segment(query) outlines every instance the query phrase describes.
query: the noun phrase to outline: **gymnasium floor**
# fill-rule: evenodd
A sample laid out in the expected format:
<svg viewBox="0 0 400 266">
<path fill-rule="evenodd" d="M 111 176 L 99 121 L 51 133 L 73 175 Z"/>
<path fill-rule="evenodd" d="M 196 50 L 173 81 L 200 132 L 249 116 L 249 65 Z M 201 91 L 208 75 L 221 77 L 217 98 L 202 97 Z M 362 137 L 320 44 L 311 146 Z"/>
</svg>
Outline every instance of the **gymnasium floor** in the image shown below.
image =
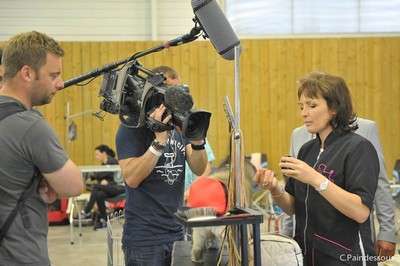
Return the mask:
<svg viewBox="0 0 400 266">
<path fill-rule="evenodd" d="M 49 238 L 48 236 L 50 258 L 53 266 L 72 266 L 70 265 L 85 266 L 99 266 L 104 265 L 111 266 L 116 266 L 123 265 L 123 253 L 115 246 L 119 244 L 121 229 L 120 225 L 122 221 L 114 219 L 109 225 L 112 230 L 111 234 L 108 227 L 97 231 L 94 231 L 92 226 L 82 226 L 82 236 L 79 236 L 79 228 L 74 225 L 73 232 L 73 240 L 74 244 L 71 245 L 70 225 L 64 225 L 50 226 L 49 231 Z M 396 266 L 400 265 L 400 255 L 396 255 L 390 262 L 380 263 L 380 266 Z M 112 249 L 107 247 L 108 236 L 110 241 L 116 248 Z M 110 265 L 108 263 L 109 259 L 107 253 L 108 253 L 114 257 Z M 398 234 L 397 239 L 397 247 L 400 248 L 400 238 Z M 262 227 L 260 231 L 264 231 Z M 107 251 L 111 249 L 111 253 Z"/>
<path fill-rule="evenodd" d="M 74 244 L 71 244 L 70 231 L 69 225 L 58 225 L 56 226 L 50 226 L 49 231 L 48 240 L 49 252 L 52 266 L 70 266 L 75 265 L 79 266 L 88 265 L 98 266 L 103 265 L 107 265 L 107 229 L 103 229 L 95 232 L 91 226 L 86 226 L 82 227 L 82 236 L 79 236 L 78 227 L 75 227 L 73 232 L 74 238 Z"/>
</svg>

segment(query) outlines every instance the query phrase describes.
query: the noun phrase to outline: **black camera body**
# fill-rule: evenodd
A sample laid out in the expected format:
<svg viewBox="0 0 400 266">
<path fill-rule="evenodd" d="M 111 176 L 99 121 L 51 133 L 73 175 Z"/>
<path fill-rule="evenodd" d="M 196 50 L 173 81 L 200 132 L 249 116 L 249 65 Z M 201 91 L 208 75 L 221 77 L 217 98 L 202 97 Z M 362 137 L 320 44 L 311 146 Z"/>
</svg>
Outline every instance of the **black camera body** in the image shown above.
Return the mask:
<svg viewBox="0 0 400 266">
<path fill-rule="evenodd" d="M 171 86 L 164 84 L 165 78 L 162 73 L 155 73 L 142 67 L 137 61 L 132 61 L 120 70 L 112 71 L 104 74 L 103 80 L 99 95 L 104 98 L 100 105 L 100 109 L 112 114 L 118 114 L 121 121 L 125 126 L 137 128 L 137 127 L 148 126 L 152 131 L 159 132 L 170 130 L 177 126 L 181 128 L 183 137 L 192 140 L 200 140 L 205 138 L 209 125 L 211 114 L 210 112 L 199 110 L 192 110 L 193 104 L 192 98 L 188 92 L 188 87 L 185 85 L 175 85 Z M 163 117 L 170 114 L 172 118 L 168 124 L 162 123 L 151 118 L 150 114 L 163 103 L 168 108 Z M 132 117 L 137 124 L 133 125 L 127 122 L 126 117 Z M 139 71 L 147 74 L 147 77 L 140 76 Z"/>
</svg>

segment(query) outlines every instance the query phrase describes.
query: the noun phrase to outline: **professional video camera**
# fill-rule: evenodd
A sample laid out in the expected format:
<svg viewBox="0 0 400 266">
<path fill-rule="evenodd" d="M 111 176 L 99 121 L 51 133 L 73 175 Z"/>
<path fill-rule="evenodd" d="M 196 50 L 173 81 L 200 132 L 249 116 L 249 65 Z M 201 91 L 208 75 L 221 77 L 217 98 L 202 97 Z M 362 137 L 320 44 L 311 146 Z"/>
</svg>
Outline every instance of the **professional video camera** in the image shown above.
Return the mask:
<svg viewBox="0 0 400 266">
<path fill-rule="evenodd" d="M 130 62 L 120 70 L 111 71 L 104 74 L 102 85 L 99 93 L 104 99 L 100 105 L 100 109 L 113 114 L 119 114 L 120 121 L 126 126 L 135 128 L 145 126 L 156 132 L 160 132 L 173 129 L 175 126 L 179 126 L 182 130 L 183 137 L 190 140 L 200 140 L 205 138 L 209 125 L 211 114 L 210 112 L 199 110 L 192 110 L 193 106 L 193 100 L 186 85 L 176 85 L 170 86 L 163 83 L 165 79 L 162 73 L 156 73 L 142 67 L 139 62 L 136 60 Z M 166 105 L 167 110 L 164 115 L 172 114 L 172 118 L 167 125 L 156 120 L 150 117 L 150 114 L 162 104 Z M 140 74 L 141 72 L 147 74 L 147 78 Z M 126 117 L 132 118 L 128 122 Z"/>
</svg>

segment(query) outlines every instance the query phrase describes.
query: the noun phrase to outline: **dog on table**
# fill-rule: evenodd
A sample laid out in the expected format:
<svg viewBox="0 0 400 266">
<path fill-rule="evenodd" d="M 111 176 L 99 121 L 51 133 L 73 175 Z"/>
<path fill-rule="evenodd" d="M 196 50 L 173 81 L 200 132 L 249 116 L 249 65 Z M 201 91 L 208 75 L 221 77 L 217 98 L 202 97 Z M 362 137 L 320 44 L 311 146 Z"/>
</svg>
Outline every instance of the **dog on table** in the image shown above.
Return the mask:
<svg viewBox="0 0 400 266">
<path fill-rule="evenodd" d="M 225 238 L 227 226 L 211 226 L 209 227 L 196 227 L 192 228 L 192 239 L 191 260 L 196 263 L 205 263 L 205 255 L 208 251 L 209 254 L 219 254 L 219 252 L 214 252 L 221 250 L 221 244 Z M 251 163 L 249 158 L 245 158 L 245 182 L 244 186 L 246 198 L 246 206 L 252 206 L 252 180 L 256 172 L 255 166 Z M 229 161 L 229 157 L 225 162 L 220 165 L 217 169 L 210 177 L 225 182 L 227 185 L 229 182 L 229 174 L 230 168 L 228 163 Z M 204 191 L 205 198 L 208 195 L 207 191 Z M 226 240 L 224 247 L 227 248 Z"/>
<path fill-rule="evenodd" d="M 205 255 L 208 251 L 209 254 L 219 254 L 219 251 L 221 248 L 222 239 L 224 238 L 225 230 L 228 227 L 222 226 L 215 226 L 211 227 L 199 227 L 193 228 L 192 235 L 192 243 L 191 256 L 191 260 L 196 263 L 202 263 L 206 262 Z M 215 258 L 211 261 L 216 261 L 217 258 Z"/>
</svg>

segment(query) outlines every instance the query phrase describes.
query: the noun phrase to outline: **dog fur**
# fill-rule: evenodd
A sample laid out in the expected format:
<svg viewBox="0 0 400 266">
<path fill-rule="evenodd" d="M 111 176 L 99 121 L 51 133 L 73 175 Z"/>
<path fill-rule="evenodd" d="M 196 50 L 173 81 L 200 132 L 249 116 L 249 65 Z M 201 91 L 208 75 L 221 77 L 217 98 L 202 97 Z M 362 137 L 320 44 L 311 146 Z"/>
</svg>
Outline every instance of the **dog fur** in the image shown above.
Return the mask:
<svg viewBox="0 0 400 266">
<path fill-rule="evenodd" d="M 221 248 L 222 239 L 224 238 L 225 226 L 214 226 L 212 227 L 196 227 L 192 228 L 192 239 L 191 260 L 196 263 L 204 263 L 204 255 L 207 250 L 220 250 Z M 245 182 L 244 187 L 246 194 L 246 200 L 247 206 L 252 206 L 252 180 L 255 174 L 256 169 L 249 159 L 245 159 Z M 211 177 L 227 183 L 228 185 L 229 173 L 229 165 L 225 163 L 222 163 Z M 208 195 L 205 191 L 204 196 Z M 225 244 L 224 247 L 228 247 Z"/>
<path fill-rule="evenodd" d="M 212 227 L 199 227 L 193 228 L 192 235 L 192 241 L 193 239 L 191 254 L 191 260 L 196 263 L 204 263 L 204 254 L 207 250 L 212 251 L 219 251 L 221 248 L 221 239 L 223 239 L 223 235 L 225 231 L 225 226 L 216 226 Z"/>
</svg>

